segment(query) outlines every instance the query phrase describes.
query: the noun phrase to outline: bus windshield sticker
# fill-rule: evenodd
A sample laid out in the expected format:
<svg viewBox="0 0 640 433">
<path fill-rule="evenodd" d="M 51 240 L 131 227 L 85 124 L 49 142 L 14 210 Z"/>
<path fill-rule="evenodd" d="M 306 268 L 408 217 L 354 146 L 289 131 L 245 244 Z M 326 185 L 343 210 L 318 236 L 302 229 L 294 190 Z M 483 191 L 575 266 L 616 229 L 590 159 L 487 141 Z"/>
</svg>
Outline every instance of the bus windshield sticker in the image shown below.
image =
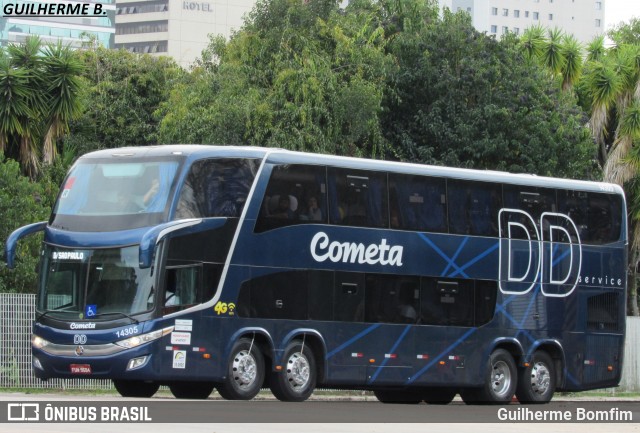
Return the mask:
<svg viewBox="0 0 640 433">
<path fill-rule="evenodd" d="M 193 326 L 192 324 L 192 320 L 180 319 L 176 319 L 175 322 L 174 329 L 177 331 L 192 331 Z"/>
<path fill-rule="evenodd" d="M 171 344 L 182 345 L 190 345 L 191 343 L 191 333 L 185 332 L 175 332 L 175 331 L 171 333 Z"/>
</svg>

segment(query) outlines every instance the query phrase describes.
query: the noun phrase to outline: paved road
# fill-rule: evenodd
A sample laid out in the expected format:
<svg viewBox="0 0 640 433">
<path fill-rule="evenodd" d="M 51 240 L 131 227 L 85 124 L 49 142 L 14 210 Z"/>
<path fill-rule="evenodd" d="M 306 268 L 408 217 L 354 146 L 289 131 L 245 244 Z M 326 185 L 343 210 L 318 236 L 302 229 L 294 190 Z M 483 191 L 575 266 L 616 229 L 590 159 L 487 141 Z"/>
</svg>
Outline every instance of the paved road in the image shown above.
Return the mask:
<svg viewBox="0 0 640 433">
<path fill-rule="evenodd" d="M 374 401 L 310 401 L 303 403 L 285 403 L 269 400 L 238 402 L 219 400 L 195 401 L 180 401 L 170 398 L 136 399 L 102 396 L 0 393 L 0 411 L 8 411 L 9 402 L 38 403 L 42 414 L 48 402 L 57 407 L 95 407 L 98 414 L 103 406 L 128 407 L 145 407 L 155 423 L 52 423 L 12 423 L 0 425 L 0 432 L 54 432 L 59 433 L 90 432 L 121 433 L 132 432 L 175 433 L 184 431 L 217 433 L 282 432 L 328 433 L 341 431 L 358 433 L 363 432 L 424 433 L 430 431 L 449 431 L 475 433 L 492 433 L 504 431 L 523 433 L 547 431 L 588 433 L 605 432 L 640 432 L 640 402 L 604 401 L 596 404 L 588 402 L 558 402 L 551 405 L 494 407 L 468 406 L 458 402 L 445 406 L 419 405 L 387 405 Z M 632 413 L 633 423 L 617 423 L 605 422 L 540 424 L 533 422 L 514 424 L 499 419 L 501 415 L 506 418 L 506 411 L 513 417 L 535 416 L 535 413 L 569 412 L 575 421 L 578 410 L 609 415 L 620 419 L 625 412 Z M 7 418 L 6 413 L 0 413 L 0 420 Z M 185 424 L 171 424 L 178 420 Z"/>
</svg>

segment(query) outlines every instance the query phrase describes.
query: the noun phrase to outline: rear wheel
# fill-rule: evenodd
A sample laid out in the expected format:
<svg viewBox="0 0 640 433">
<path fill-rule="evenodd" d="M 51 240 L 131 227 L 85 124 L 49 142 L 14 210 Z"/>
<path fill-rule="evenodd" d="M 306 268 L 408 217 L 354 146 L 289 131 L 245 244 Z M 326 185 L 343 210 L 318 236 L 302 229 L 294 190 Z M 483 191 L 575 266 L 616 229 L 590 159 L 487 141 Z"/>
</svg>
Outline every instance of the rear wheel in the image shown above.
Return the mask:
<svg viewBox="0 0 640 433">
<path fill-rule="evenodd" d="M 515 363 L 510 353 L 503 349 L 497 349 L 491 354 L 485 370 L 485 384 L 479 388 L 469 388 L 461 390 L 461 396 L 464 402 L 468 404 L 505 404 L 511 402 L 516 389 L 517 377 L 517 372 Z"/>
<path fill-rule="evenodd" d="M 518 400 L 522 403 L 536 404 L 549 402 L 552 398 L 556 387 L 556 374 L 552 358 L 545 351 L 536 351 L 533 355 L 528 367 L 523 368 L 519 372 L 519 378 L 516 393 Z"/>
<path fill-rule="evenodd" d="M 271 373 L 270 387 L 272 392 L 279 400 L 284 401 L 299 402 L 307 400 L 315 389 L 317 378 L 316 364 L 313 352 L 309 346 L 304 346 L 300 341 L 294 341 L 285 348 L 283 371 Z"/>
<path fill-rule="evenodd" d="M 174 397 L 181 399 L 207 399 L 213 390 L 215 384 L 207 382 L 176 382 L 169 385 L 169 388 Z"/>
<path fill-rule="evenodd" d="M 159 388 L 159 384 L 151 382 L 138 381 L 132 380 L 113 380 L 113 383 L 116 389 L 121 396 L 126 397 L 148 398 L 153 396 Z"/>
<path fill-rule="evenodd" d="M 224 398 L 230 400 L 249 400 L 256 396 L 260 390 L 263 384 L 265 375 L 265 367 L 264 358 L 258 347 L 249 339 L 244 338 L 237 341 L 232 348 L 228 362 L 227 373 L 227 377 L 217 388 L 220 395 Z"/>
<path fill-rule="evenodd" d="M 392 404 L 419 404 L 423 400 L 423 396 L 418 392 L 414 391 L 388 390 L 375 390 L 374 394 L 379 401 L 383 403 Z"/>
</svg>

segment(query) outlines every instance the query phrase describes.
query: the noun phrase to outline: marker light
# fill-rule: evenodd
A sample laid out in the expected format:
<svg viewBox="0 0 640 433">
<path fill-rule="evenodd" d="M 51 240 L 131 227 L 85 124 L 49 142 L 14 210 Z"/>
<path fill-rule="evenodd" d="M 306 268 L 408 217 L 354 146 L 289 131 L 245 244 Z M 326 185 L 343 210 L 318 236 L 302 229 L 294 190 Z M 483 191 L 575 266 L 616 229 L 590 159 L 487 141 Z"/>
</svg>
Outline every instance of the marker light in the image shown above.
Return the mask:
<svg viewBox="0 0 640 433">
<path fill-rule="evenodd" d="M 33 367 L 38 369 L 40 370 L 44 370 L 44 369 L 40 361 L 37 357 L 34 356 L 33 359 Z"/>
<path fill-rule="evenodd" d="M 147 361 L 148 357 L 149 356 L 141 356 L 143 357 L 139 357 L 131 359 L 128 363 L 126 370 L 131 370 L 142 367 Z"/>
<path fill-rule="evenodd" d="M 43 348 L 50 344 L 50 342 L 38 336 L 34 335 L 32 335 L 31 342 L 33 347 L 39 349 Z"/>
<path fill-rule="evenodd" d="M 162 337 L 172 332 L 174 328 L 173 326 L 158 330 L 148 333 L 139 335 L 123 340 L 115 342 L 116 345 L 129 349 L 153 341 Z"/>
</svg>

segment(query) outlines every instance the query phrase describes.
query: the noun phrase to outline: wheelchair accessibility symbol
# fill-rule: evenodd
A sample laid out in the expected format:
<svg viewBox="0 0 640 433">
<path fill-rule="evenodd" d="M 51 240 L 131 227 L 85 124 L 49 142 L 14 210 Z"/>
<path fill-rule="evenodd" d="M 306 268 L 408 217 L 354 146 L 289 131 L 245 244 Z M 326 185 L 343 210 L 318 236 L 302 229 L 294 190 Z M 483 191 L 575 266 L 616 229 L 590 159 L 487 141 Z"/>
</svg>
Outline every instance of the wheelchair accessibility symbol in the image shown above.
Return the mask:
<svg viewBox="0 0 640 433">
<path fill-rule="evenodd" d="M 85 310 L 85 317 L 92 317 L 96 315 L 97 311 L 97 305 L 93 304 L 91 305 L 86 305 Z"/>
</svg>

